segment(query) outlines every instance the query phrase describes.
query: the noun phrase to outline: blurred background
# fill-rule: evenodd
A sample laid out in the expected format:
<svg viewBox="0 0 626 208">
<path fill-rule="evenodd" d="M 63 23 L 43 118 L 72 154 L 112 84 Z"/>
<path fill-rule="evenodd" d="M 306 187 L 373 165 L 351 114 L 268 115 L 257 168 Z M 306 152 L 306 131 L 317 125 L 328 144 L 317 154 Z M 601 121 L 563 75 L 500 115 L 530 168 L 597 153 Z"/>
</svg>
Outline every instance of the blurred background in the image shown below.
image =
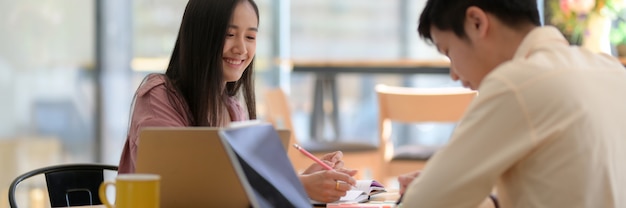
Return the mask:
<svg viewBox="0 0 626 208">
<path fill-rule="evenodd" d="M 0 208 L 5 204 L 6 187 L 17 175 L 42 166 L 63 163 L 96 162 L 117 165 L 127 134 L 130 105 L 134 91 L 146 74 L 164 72 L 175 41 L 183 12 L 187 1 L 181 0 L 0 0 L 0 107 L 0 187 L 3 191 L 0 200 Z M 314 73 L 292 72 L 288 64 L 281 64 L 280 60 L 431 60 L 446 61 L 443 57 L 416 35 L 417 21 L 425 0 L 314 0 L 256 0 L 260 10 L 260 27 L 257 41 L 256 84 L 259 117 L 263 118 L 265 111 L 263 92 L 269 88 L 280 87 L 288 92 L 297 138 L 306 138 L 313 101 Z M 367 74 L 351 73 L 337 75 L 339 101 L 339 123 L 343 135 L 377 141 L 377 112 L 374 85 L 379 84 L 425 87 L 460 86 L 458 82 L 452 82 L 447 74 Z M 447 140 L 455 124 L 424 124 L 407 127 L 397 139 L 399 144 L 413 143 L 442 144 Z M 615 47 L 621 40 L 618 35 L 626 33 L 623 23 L 624 12 L 616 12 L 611 18 L 612 44 L 609 52 L 617 55 Z M 539 0 L 540 10 L 549 5 L 553 0 Z"/>
</svg>

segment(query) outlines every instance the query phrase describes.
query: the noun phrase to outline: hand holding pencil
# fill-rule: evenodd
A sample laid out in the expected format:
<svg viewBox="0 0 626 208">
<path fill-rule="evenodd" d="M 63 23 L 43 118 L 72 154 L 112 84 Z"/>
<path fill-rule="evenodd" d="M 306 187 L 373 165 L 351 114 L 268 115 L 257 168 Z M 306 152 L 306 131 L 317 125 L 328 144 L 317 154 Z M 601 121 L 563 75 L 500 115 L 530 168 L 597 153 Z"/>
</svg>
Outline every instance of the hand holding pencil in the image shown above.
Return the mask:
<svg viewBox="0 0 626 208">
<path fill-rule="evenodd" d="M 343 168 L 343 163 L 341 159 L 343 155 L 340 151 L 326 154 L 319 159 L 298 145 L 292 145 L 304 155 L 308 157 L 315 162 L 300 175 L 300 178 L 310 198 L 317 201 L 324 202 L 332 202 L 338 200 L 340 197 L 345 195 L 347 190 L 350 190 L 356 181 L 353 177 L 357 171 Z"/>
<path fill-rule="evenodd" d="M 324 170 L 331 170 L 333 169 L 340 172 L 343 172 L 351 176 L 355 175 L 357 171 L 356 170 L 348 169 L 344 168 L 344 164 L 342 160 L 343 154 L 341 151 L 337 151 L 323 155 L 320 159 L 310 153 L 306 150 L 300 146 L 296 144 L 292 145 L 304 155 L 310 158 L 315 163 L 307 168 L 302 174 L 306 174 Z"/>
<path fill-rule="evenodd" d="M 308 157 L 321 166 L 325 169 L 328 170 L 332 170 L 335 169 L 328 164 L 327 164 L 323 161 L 319 159 L 315 156 L 310 153 L 298 145 L 297 144 L 293 144 L 293 146 L 297 149 L 303 154 Z"/>
</svg>

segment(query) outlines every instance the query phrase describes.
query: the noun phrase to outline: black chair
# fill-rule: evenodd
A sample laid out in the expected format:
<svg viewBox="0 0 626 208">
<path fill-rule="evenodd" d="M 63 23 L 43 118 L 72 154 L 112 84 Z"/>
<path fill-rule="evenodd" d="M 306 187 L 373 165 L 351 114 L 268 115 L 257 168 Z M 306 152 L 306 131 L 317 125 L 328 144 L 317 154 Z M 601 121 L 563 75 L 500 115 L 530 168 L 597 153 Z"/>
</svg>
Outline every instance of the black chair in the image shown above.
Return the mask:
<svg viewBox="0 0 626 208">
<path fill-rule="evenodd" d="M 37 175 L 44 174 L 46 179 L 47 188 L 51 206 L 54 207 L 80 206 L 87 205 L 97 205 L 102 204 L 99 198 L 98 192 L 100 184 L 104 181 L 104 170 L 117 171 L 118 166 L 99 164 L 65 164 L 46 167 L 30 171 L 19 176 L 12 182 L 9 188 L 9 203 L 11 207 L 16 208 L 17 206 L 15 196 L 17 186 L 24 180 Z"/>
</svg>

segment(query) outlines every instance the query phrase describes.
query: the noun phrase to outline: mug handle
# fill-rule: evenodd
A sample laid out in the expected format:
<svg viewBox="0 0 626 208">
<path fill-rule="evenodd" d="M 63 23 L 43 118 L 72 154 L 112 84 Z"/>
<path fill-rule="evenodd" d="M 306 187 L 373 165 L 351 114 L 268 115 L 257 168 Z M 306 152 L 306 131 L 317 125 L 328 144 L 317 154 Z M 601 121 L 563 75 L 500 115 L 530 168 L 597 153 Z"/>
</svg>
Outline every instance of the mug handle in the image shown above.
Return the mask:
<svg viewBox="0 0 626 208">
<path fill-rule="evenodd" d="M 99 197 L 101 201 L 107 208 L 113 208 L 116 206 L 111 205 L 106 196 L 106 190 L 109 185 L 115 186 L 115 182 L 107 181 L 106 181 L 102 183 L 99 188 Z"/>
</svg>

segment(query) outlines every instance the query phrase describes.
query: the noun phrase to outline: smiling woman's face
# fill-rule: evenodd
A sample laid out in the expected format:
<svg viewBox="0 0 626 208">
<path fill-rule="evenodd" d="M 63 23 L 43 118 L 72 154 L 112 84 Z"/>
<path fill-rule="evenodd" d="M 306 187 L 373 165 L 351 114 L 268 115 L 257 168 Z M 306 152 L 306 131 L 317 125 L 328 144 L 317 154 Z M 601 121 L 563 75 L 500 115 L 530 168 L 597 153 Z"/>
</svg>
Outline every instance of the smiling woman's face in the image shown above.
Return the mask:
<svg viewBox="0 0 626 208">
<path fill-rule="evenodd" d="M 225 42 L 222 55 L 223 75 L 224 81 L 229 82 L 233 82 L 239 80 L 247 66 L 249 65 L 254 57 L 256 50 L 256 40 L 258 21 L 254 7 L 247 1 L 243 1 L 237 5 L 234 11 L 228 27 L 227 33 L 225 37 Z"/>
</svg>

